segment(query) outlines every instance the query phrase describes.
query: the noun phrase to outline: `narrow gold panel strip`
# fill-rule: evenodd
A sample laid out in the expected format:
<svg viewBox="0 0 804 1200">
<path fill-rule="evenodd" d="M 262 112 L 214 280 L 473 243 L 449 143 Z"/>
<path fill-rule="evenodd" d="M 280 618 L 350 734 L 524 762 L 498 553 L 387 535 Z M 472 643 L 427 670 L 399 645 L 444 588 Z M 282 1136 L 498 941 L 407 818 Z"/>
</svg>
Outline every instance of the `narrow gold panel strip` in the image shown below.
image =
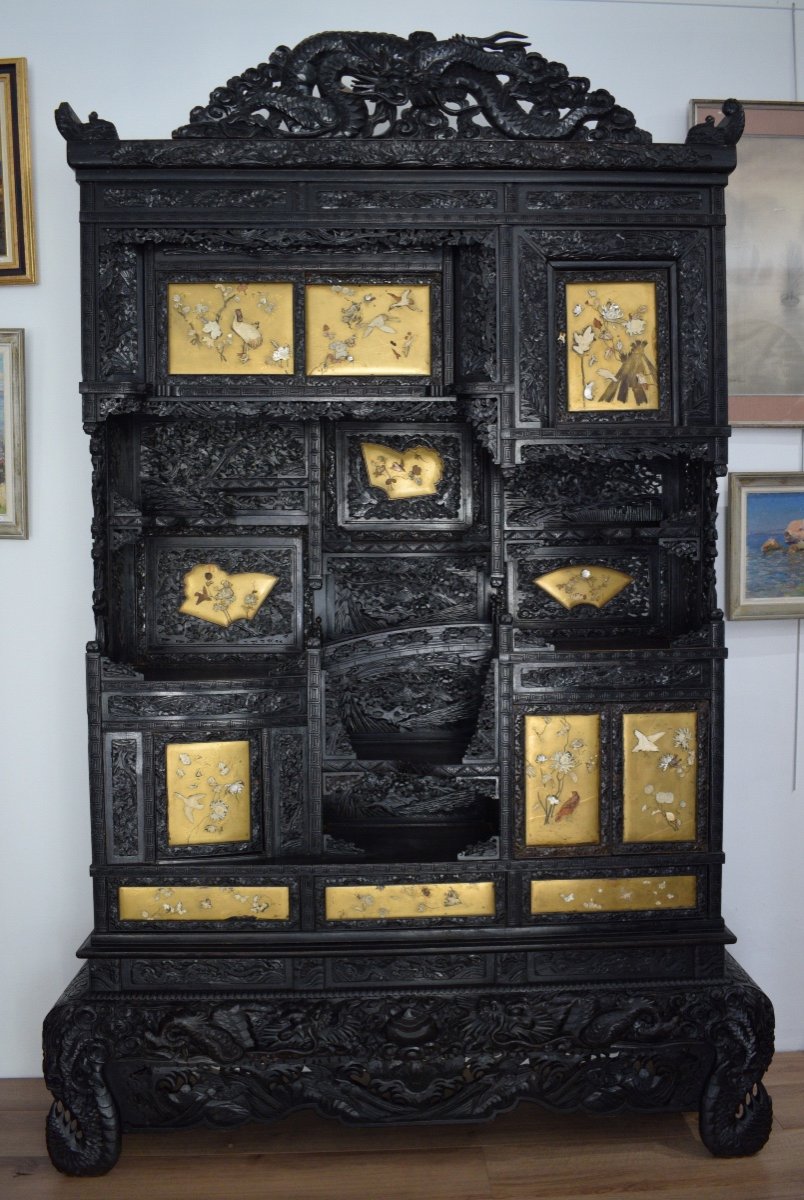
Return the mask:
<svg viewBox="0 0 804 1200">
<path fill-rule="evenodd" d="M 332 886 L 325 889 L 325 913 L 327 921 L 405 919 L 444 917 L 491 916 L 495 915 L 495 887 L 494 882 L 457 883 L 397 884 L 366 886 Z"/>
<path fill-rule="evenodd" d="M 623 792 L 624 840 L 629 843 L 642 842 L 695 841 L 697 834 L 696 806 L 697 788 L 697 717 L 694 711 L 631 713 L 623 715 Z"/>
<path fill-rule="evenodd" d="M 696 907 L 696 875 L 651 876 L 549 879 L 531 881 L 531 914 L 539 914 L 566 912 L 572 913 L 662 910 Z"/>
<path fill-rule="evenodd" d="M 120 887 L 118 893 L 120 919 L 136 921 L 220 921 L 234 918 L 264 921 L 286 920 L 290 913 L 289 888 L 280 886 L 266 887 L 243 886 L 182 886 L 172 887 L 128 886 Z"/>
<path fill-rule="evenodd" d="M 600 717 L 596 714 L 549 714 L 525 716 L 525 839 L 528 846 L 552 845 L 597 844 L 600 839 L 599 798 L 600 784 L 599 759 Z"/>
</svg>

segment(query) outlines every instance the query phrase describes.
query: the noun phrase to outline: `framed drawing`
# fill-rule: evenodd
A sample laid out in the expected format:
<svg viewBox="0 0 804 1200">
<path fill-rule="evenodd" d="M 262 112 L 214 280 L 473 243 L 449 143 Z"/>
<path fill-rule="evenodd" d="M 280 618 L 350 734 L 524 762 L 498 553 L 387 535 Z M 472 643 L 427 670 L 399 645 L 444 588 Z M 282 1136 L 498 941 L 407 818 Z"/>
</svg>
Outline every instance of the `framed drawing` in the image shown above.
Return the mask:
<svg viewBox="0 0 804 1200">
<path fill-rule="evenodd" d="M 729 615 L 731 619 L 765 619 L 804 616 L 804 473 L 767 474 L 763 473 L 730 474 L 729 487 L 729 578 L 728 589 Z"/>
<path fill-rule="evenodd" d="M 24 382 L 23 329 L 0 330 L 0 537 L 27 538 L 27 498 Z"/>
<path fill-rule="evenodd" d="M 35 283 L 35 260 L 30 152 L 25 58 L 0 59 L 0 283 Z"/>
<path fill-rule="evenodd" d="M 770 102 L 745 102 L 746 130 L 739 144 L 736 169 L 726 190 L 726 214 L 729 380 L 729 421 L 738 425 L 804 425 L 804 246 L 801 239 L 804 222 L 804 103 Z M 711 115 L 719 119 L 722 101 L 692 100 L 692 120 L 698 124 Z"/>
</svg>

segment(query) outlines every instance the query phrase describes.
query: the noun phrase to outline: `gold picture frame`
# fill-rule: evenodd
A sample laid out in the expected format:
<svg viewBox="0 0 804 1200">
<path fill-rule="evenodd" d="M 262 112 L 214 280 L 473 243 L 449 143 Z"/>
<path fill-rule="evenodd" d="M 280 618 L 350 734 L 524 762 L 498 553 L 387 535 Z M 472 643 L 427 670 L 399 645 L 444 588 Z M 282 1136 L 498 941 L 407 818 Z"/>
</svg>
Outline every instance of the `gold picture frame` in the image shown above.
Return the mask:
<svg viewBox="0 0 804 1200">
<path fill-rule="evenodd" d="M 0 330 L 0 537 L 24 539 L 28 537 L 26 435 L 24 366 L 24 331 L 20 329 Z"/>
<path fill-rule="evenodd" d="M 657 412 L 661 401 L 658 368 L 658 299 L 656 282 L 648 279 L 630 281 L 613 278 L 567 281 L 565 294 L 567 377 L 567 412 Z"/>
<path fill-rule="evenodd" d="M 185 282 L 173 281 L 167 283 L 167 369 L 169 375 L 292 376 L 294 372 L 294 284 L 283 280 L 243 281 L 221 279 Z"/>
<path fill-rule="evenodd" d="M 36 272 L 28 102 L 27 97 L 27 60 L 23 58 L 0 59 L 0 283 L 36 283 Z"/>
<path fill-rule="evenodd" d="M 308 283 L 305 288 L 305 371 L 308 376 L 430 376 L 432 368 L 431 303 L 431 285 L 400 282 L 347 281 L 342 283 Z"/>
<path fill-rule="evenodd" d="M 728 388 L 728 418 L 731 425 L 804 426 L 804 306 L 801 302 L 804 261 L 800 232 L 804 218 L 804 191 L 800 185 L 804 166 L 804 103 L 783 101 L 742 101 L 746 125 L 738 146 L 737 163 L 726 190 L 726 271 L 729 369 Z M 723 100 L 694 99 L 690 103 L 690 121 L 697 125 L 712 117 L 716 125 L 722 118 Z"/>
</svg>

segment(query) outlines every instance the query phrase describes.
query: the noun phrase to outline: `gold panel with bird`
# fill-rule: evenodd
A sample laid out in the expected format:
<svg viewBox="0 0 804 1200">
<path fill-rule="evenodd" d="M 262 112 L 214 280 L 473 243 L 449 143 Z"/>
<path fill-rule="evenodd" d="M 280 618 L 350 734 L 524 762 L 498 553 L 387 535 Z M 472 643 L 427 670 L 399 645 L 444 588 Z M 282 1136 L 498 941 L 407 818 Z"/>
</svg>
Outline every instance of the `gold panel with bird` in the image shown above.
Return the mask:
<svg viewBox="0 0 804 1200">
<path fill-rule="evenodd" d="M 600 842 L 600 716 L 596 714 L 525 715 L 524 754 L 525 784 L 525 841 L 528 846 L 595 844 Z"/>
<path fill-rule="evenodd" d="M 250 765 L 250 743 L 246 740 L 230 741 L 191 743 L 169 743 L 166 747 L 166 777 L 168 844 L 172 846 L 249 841 L 251 834 Z"/>
<path fill-rule="evenodd" d="M 655 283 L 646 280 L 635 282 L 610 281 L 572 282 L 566 285 L 566 328 L 567 376 L 567 408 L 569 412 L 602 411 L 616 412 L 657 410 L 660 401 L 657 367 L 657 304 Z"/>
<path fill-rule="evenodd" d="M 429 375 L 431 370 L 430 285 L 406 285 L 402 283 L 345 283 L 341 284 L 310 284 L 305 288 L 306 375 L 383 376 L 410 375 Z"/>
<path fill-rule="evenodd" d="M 625 842 L 652 842 L 695 841 L 697 834 L 696 818 L 698 741 L 697 734 L 697 714 L 693 711 L 676 712 L 627 713 L 623 717 L 623 809 Z"/>
<path fill-rule="evenodd" d="M 288 282 L 210 282 L 168 283 L 168 370 L 170 374 L 269 375 L 293 375 L 294 369 L 293 284 Z"/>
<path fill-rule="evenodd" d="M 580 605 L 587 604 L 601 609 L 633 581 L 633 577 L 619 570 L 588 564 L 563 567 L 534 579 L 533 583 L 545 591 L 568 610 Z"/>
<path fill-rule="evenodd" d="M 349 885 L 329 886 L 325 887 L 325 919 L 329 921 L 416 919 L 480 916 L 495 916 L 495 885 L 493 881 L 471 882 L 456 881 L 448 883 L 423 883 L 371 885 Z"/>
</svg>

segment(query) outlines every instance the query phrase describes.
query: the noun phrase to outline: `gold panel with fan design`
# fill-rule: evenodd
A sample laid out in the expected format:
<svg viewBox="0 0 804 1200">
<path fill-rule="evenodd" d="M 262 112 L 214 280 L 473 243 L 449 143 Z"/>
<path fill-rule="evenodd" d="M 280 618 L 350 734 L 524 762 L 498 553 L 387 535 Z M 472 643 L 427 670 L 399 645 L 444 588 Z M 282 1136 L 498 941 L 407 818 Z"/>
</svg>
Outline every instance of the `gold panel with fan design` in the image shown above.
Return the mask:
<svg viewBox="0 0 804 1200">
<path fill-rule="evenodd" d="M 633 577 L 616 569 L 589 564 L 580 564 L 560 568 L 534 579 L 533 583 L 542 589 L 568 610 L 578 605 L 587 604 L 601 609 L 633 581 Z"/>
<path fill-rule="evenodd" d="M 202 563 L 195 566 L 184 575 L 184 599 L 178 611 L 225 628 L 238 620 L 252 620 L 278 581 L 278 577 L 272 574 L 253 572 L 229 574 L 216 564 Z"/>
<path fill-rule="evenodd" d="M 360 447 L 366 471 L 371 485 L 381 489 L 392 500 L 410 499 L 435 494 L 443 474 L 444 466 L 442 456 L 434 449 L 418 445 L 404 451 L 398 451 L 382 444 L 361 442 Z"/>
</svg>

